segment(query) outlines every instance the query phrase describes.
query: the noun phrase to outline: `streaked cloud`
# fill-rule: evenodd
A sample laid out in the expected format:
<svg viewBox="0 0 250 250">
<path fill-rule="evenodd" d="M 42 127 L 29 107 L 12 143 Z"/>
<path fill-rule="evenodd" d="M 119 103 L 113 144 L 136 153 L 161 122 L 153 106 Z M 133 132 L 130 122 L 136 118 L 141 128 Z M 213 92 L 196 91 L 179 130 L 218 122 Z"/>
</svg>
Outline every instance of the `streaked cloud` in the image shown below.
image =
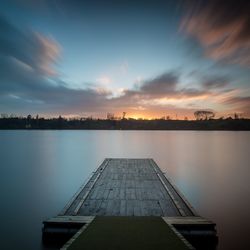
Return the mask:
<svg viewBox="0 0 250 250">
<path fill-rule="evenodd" d="M 26 68 L 33 69 L 37 74 L 41 74 L 49 76 L 56 74 L 56 70 L 53 67 L 60 54 L 60 47 L 58 43 L 52 38 L 50 38 L 36 32 L 24 30 L 24 31 L 17 28 L 6 20 L 6 19 L 0 16 L 0 38 L 1 42 L 0 49 L 1 60 L 7 60 L 11 58 L 21 65 L 25 66 Z"/>
<path fill-rule="evenodd" d="M 237 112 L 243 112 L 241 113 L 250 115 L 250 96 L 232 96 L 232 97 L 225 99 L 224 103 L 231 105 L 232 105 Z"/>
<path fill-rule="evenodd" d="M 213 0 L 211 1 L 189 1 L 192 3 L 188 7 L 188 14 L 182 19 L 181 26 L 181 30 L 186 32 L 190 36 L 198 40 L 204 49 L 207 57 L 227 63 L 237 64 L 250 67 L 250 17 L 249 13 L 250 5 L 250 1 L 218 0 Z"/>
<path fill-rule="evenodd" d="M 44 35 L 37 33 L 35 33 L 36 38 L 39 45 L 39 55 L 37 58 L 38 69 L 44 74 L 50 76 L 56 75 L 57 73 L 55 69 L 53 67 L 60 55 L 61 49 L 60 45 L 53 38 L 44 36 Z"/>
<path fill-rule="evenodd" d="M 228 86 L 229 84 L 229 80 L 227 78 L 223 77 L 207 77 L 206 79 L 205 77 L 203 84 L 202 82 L 202 86 L 206 89 L 220 89 Z"/>
</svg>

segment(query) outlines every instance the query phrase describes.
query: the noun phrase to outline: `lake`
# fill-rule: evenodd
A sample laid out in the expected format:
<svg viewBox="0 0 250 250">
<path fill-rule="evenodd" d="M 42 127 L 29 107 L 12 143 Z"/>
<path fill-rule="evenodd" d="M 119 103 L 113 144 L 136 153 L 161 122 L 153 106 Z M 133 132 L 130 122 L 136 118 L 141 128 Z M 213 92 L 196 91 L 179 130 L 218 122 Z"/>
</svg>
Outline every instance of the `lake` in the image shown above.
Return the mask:
<svg viewBox="0 0 250 250">
<path fill-rule="evenodd" d="M 250 249 L 249 233 L 250 227 L 250 132 L 218 131 L 83 131 L 20 131 L 0 131 L 1 187 L 1 249 L 5 250 L 10 249 L 44 249 L 41 243 L 41 236 L 42 220 L 57 215 L 87 178 L 100 164 L 106 158 L 124 157 L 133 158 L 153 158 L 156 162 L 182 192 L 200 215 L 216 222 L 219 238 L 218 250 L 245 249 Z"/>
</svg>

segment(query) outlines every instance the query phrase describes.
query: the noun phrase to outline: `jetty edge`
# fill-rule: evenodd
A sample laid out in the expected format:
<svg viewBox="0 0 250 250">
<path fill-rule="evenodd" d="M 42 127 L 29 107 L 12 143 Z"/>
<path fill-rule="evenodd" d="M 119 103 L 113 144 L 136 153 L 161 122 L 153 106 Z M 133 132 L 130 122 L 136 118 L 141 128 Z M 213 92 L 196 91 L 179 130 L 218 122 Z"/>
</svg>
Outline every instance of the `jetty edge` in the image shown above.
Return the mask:
<svg viewBox="0 0 250 250">
<path fill-rule="evenodd" d="M 58 215 L 43 222 L 42 237 L 44 244 L 59 244 L 63 245 L 62 249 L 163 249 L 216 249 L 218 241 L 215 223 L 200 216 L 198 214 L 177 188 L 161 170 L 153 159 L 106 158 L 103 162 L 82 186 Z M 131 246 L 129 242 L 134 242 Z"/>
</svg>

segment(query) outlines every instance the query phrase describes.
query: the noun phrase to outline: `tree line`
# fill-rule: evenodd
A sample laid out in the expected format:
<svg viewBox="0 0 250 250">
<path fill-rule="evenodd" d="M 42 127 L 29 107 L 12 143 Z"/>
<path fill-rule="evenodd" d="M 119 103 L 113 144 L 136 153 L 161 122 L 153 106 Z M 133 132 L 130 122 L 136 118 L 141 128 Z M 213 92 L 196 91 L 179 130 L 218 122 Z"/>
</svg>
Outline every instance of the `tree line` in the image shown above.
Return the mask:
<svg viewBox="0 0 250 250">
<path fill-rule="evenodd" d="M 87 118 L 79 118 L 67 119 L 60 116 L 57 118 L 45 118 L 37 116 L 33 117 L 30 114 L 26 117 L 0 117 L 0 129 L 75 129 L 120 130 L 250 130 L 250 119 L 245 119 L 237 117 L 237 119 L 230 117 L 226 119 L 214 119 L 211 114 L 207 113 L 208 114 L 202 114 L 196 118 L 198 120 L 168 120 L 164 119 L 144 120 L 138 120 L 130 118 L 124 118 L 119 120 L 107 119 L 92 119 L 91 117 Z"/>
</svg>

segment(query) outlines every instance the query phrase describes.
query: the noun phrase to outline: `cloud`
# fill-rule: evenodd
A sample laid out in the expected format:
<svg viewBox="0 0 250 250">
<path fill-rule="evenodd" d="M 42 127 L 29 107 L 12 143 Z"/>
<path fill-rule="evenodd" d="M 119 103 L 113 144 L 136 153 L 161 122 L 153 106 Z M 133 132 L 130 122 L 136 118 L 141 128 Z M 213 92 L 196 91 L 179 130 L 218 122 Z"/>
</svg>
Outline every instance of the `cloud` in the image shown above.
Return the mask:
<svg viewBox="0 0 250 250">
<path fill-rule="evenodd" d="M 213 59 L 228 63 L 238 64 L 250 67 L 250 17 L 249 12 L 250 6 L 250 2 L 242 0 L 237 1 L 233 0 L 214 0 L 206 2 L 200 1 L 191 1 L 191 3 L 188 7 L 188 14 L 182 19 L 181 30 L 185 32 L 192 37 L 198 40 L 205 50 L 205 55 Z"/>
<path fill-rule="evenodd" d="M 55 74 L 54 64 L 58 58 L 60 53 L 60 46 L 54 39 L 46 37 L 44 35 L 30 31 L 23 31 L 17 28 L 10 23 L 4 18 L 0 16 L 0 31 L 1 29 L 0 38 L 1 43 L 0 48 L 0 54 L 2 58 L 12 58 L 23 65 L 25 65 L 31 69 L 37 72 L 36 73 L 50 76 Z"/>
<path fill-rule="evenodd" d="M 50 76 L 56 75 L 56 71 L 52 67 L 52 66 L 58 59 L 59 58 L 61 49 L 59 44 L 52 38 L 49 38 L 42 35 L 38 33 L 35 33 L 36 39 L 37 39 L 38 49 L 37 54 L 38 52 L 37 63 L 38 67 L 37 67 L 42 73 L 47 75 Z"/>
<path fill-rule="evenodd" d="M 149 79 L 141 80 L 135 84 L 134 88 L 122 90 L 118 95 L 114 95 L 114 89 L 110 90 L 101 84 L 86 83 L 84 89 L 69 88 L 70 84 L 62 80 L 56 70 L 56 65 L 60 56 L 61 46 L 53 39 L 42 34 L 30 31 L 24 31 L 15 27 L 4 18 L 0 17 L 0 28 L 2 32 L 0 34 L 0 66 L 1 70 L 0 81 L 0 112 L 7 112 L 11 113 L 16 112 L 23 114 L 32 113 L 48 114 L 55 115 L 60 114 L 64 115 L 75 114 L 92 114 L 98 117 L 104 117 L 107 112 L 121 113 L 123 111 L 133 114 L 152 116 L 160 116 L 172 113 L 182 114 L 182 116 L 191 115 L 195 109 L 191 104 L 195 103 L 195 108 L 203 108 L 203 100 L 214 100 L 222 93 L 218 91 L 226 86 L 226 80 L 222 78 L 209 78 L 199 87 L 192 87 L 188 86 L 184 87 L 181 83 L 181 73 L 174 71 L 169 71 Z M 238 99 L 225 102 L 225 105 L 235 105 L 244 109 L 248 103 L 246 100 L 237 101 Z M 207 109 L 211 107 L 209 101 L 205 103 Z M 101 82 L 105 84 L 106 78 L 100 78 Z"/>
<path fill-rule="evenodd" d="M 250 116 L 250 96 L 234 96 L 229 98 L 228 97 L 225 101 L 224 99 L 224 103 L 231 105 L 235 112 L 241 112 L 246 116 Z"/>
<path fill-rule="evenodd" d="M 0 16 L 0 27 L 1 31 L 0 36 L 0 66 L 1 70 L 0 81 L 0 104 L 2 111 L 14 108 L 18 111 L 24 110 L 28 107 L 31 110 L 42 110 L 46 112 L 67 112 L 72 111 L 79 112 L 82 110 L 96 110 L 96 106 L 100 109 L 110 93 L 109 92 L 91 85 L 84 89 L 72 89 L 67 87 L 67 83 L 63 82 L 56 73 L 54 66 L 60 54 L 60 46 L 56 41 L 41 34 L 30 31 L 23 31 L 10 24 L 7 20 Z"/>
<path fill-rule="evenodd" d="M 172 72 L 167 72 L 151 80 L 145 81 L 141 86 L 139 90 L 140 93 L 143 94 L 152 96 L 153 95 L 162 96 L 160 95 L 170 94 L 174 92 L 175 92 L 178 82 L 178 76 Z"/>
<path fill-rule="evenodd" d="M 156 113 L 162 110 L 171 109 L 172 111 L 174 106 L 176 110 L 180 109 L 184 110 L 182 103 L 184 103 L 189 100 L 202 99 L 211 94 L 207 90 L 185 87 L 187 88 L 180 87 L 180 81 L 179 76 L 175 71 L 170 71 L 145 81 L 140 84 L 141 85 L 136 84 L 134 89 L 128 89 L 124 90 L 121 96 L 111 99 L 110 103 L 117 108 L 138 109 L 144 108 L 144 110 L 152 110 Z M 186 108 L 187 113 L 190 108 Z"/>
<path fill-rule="evenodd" d="M 227 87 L 229 84 L 229 80 L 227 78 L 219 77 L 210 77 L 206 79 L 205 79 L 203 83 L 202 82 L 202 86 L 206 89 L 221 89 Z"/>
<path fill-rule="evenodd" d="M 236 104 L 241 105 L 248 106 L 250 110 L 250 96 L 245 96 L 247 97 L 233 97 L 225 101 L 228 103 L 232 104 Z"/>
<path fill-rule="evenodd" d="M 170 71 L 162 74 L 152 79 L 148 80 L 146 80 L 140 85 L 134 90 L 128 90 L 124 92 L 124 96 L 134 97 L 142 99 L 166 98 L 189 98 L 201 96 L 202 96 L 209 93 L 205 90 L 194 88 L 187 87 L 183 88 L 180 87 L 180 81 L 179 76 L 176 72 L 172 71 Z"/>
<path fill-rule="evenodd" d="M 0 27 L 1 31 L 0 36 L 0 66 L 1 70 L 0 81 L 0 97 L 6 100 L 8 96 L 16 96 L 18 101 L 24 100 L 36 100 L 36 103 L 40 103 L 44 100 L 36 99 L 39 93 L 45 92 L 48 96 L 50 95 L 49 91 L 54 88 L 55 81 L 52 85 L 48 78 L 55 75 L 54 65 L 59 55 L 59 44 L 50 38 L 48 38 L 41 34 L 35 33 L 31 31 L 24 31 L 17 28 L 10 23 L 4 18 L 0 16 Z M 58 80 L 56 84 L 58 84 Z"/>
</svg>

